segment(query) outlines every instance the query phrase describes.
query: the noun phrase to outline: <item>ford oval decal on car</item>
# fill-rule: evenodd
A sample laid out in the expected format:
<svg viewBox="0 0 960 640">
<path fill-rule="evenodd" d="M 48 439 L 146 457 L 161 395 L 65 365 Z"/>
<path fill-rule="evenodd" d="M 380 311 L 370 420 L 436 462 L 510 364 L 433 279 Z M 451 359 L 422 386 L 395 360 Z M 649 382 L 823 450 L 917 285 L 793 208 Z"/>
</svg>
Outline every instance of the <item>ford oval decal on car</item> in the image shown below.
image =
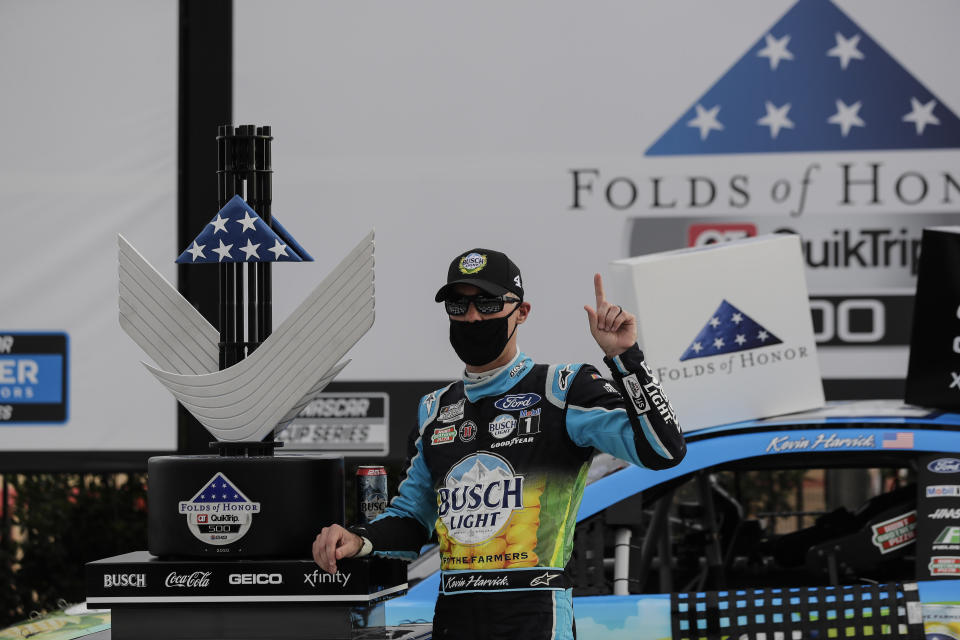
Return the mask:
<svg viewBox="0 0 960 640">
<path fill-rule="evenodd" d="M 497 400 L 494 404 L 497 409 L 508 411 L 526 409 L 540 402 L 542 397 L 535 393 L 526 393 L 522 394 L 511 394 Z"/>
<path fill-rule="evenodd" d="M 955 473 L 960 472 L 960 459 L 952 458 L 940 458 L 929 463 L 927 468 L 931 471 L 937 473 Z"/>
</svg>

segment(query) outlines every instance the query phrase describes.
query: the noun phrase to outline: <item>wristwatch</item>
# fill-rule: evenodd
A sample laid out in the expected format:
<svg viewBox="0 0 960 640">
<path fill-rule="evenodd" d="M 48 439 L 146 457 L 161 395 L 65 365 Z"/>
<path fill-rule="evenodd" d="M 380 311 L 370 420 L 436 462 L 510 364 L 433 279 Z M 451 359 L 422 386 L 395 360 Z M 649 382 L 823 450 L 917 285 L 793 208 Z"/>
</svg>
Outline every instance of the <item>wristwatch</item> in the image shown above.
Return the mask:
<svg viewBox="0 0 960 640">
<path fill-rule="evenodd" d="M 347 528 L 347 530 L 357 535 L 362 539 L 362 547 L 354 557 L 364 557 L 372 553 L 373 549 L 373 545 L 371 541 L 367 536 L 367 528 L 363 525 L 354 525 Z"/>
</svg>

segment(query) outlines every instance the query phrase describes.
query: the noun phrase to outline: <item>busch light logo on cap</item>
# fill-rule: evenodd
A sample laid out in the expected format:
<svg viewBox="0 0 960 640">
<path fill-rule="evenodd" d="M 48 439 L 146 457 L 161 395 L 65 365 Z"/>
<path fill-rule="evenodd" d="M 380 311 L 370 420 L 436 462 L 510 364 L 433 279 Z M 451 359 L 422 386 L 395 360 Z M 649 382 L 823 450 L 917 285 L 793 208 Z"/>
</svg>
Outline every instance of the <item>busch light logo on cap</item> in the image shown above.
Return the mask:
<svg viewBox="0 0 960 640">
<path fill-rule="evenodd" d="M 439 498 L 438 515 L 448 530 L 448 534 L 455 542 L 465 545 L 479 544 L 495 536 L 507 523 L 513 511 L 523 509 L 523 476 L 515 474 L 511 465 L 502 457 L 489 453 L 476 453 L 464 458 L 450 469 L 437 493 Z"/>
<path fill-rule="evenodd" d="M 960 459 L 952 458 L 940 458 L 929 463 L 927 468 L 931 471 L 937 473 L 955 473 L 960 472 Z"/>
<path fill-rule="evenodd" d="M 535 393 L 527 393 L 523 394 L 511 394 L 497 400 L 494 404 L 497 409 L 508 411 L 526 409 L 540 402 L 541 396 Z"/>
<path fill-rule="evenodd" d="M 472 252 L 462 257 L 459 264 L 460 271 L 465 274 L 471 274 L 476 273 L 483 269 L 487 263 L 487 255 Z"/>
<path fill-rule="evenodd" d="M 509 414 L 500 414 L 489 423 L 488 427 L 492 436 L 497 439 L 502 439 L 510 435 L 516 427 L 518 420 Z"/>
</svg>

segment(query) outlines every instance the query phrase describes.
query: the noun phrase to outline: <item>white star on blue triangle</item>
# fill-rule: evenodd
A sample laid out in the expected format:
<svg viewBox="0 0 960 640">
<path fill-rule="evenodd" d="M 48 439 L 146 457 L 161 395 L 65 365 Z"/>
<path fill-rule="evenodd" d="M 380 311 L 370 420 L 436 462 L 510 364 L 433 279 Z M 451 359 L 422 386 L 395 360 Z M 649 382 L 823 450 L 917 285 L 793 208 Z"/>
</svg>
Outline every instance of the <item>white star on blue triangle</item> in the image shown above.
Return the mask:
<svg viewBox="0 0 960 640">
<path fill-rule="evenodd" d="M 250 501 L 243 497 L 237 489 L 233 487 L 230 483 L 221 473 L 217 473 L 192 501 L 195 503 L 215 503 L 228 502 L 241 503 Z"/>
<path fill-rule="evenodd" d="M 749 350 L 769 345 L 783 343 L 774 334 L 724 299 L 680 358 L 681 361 L 698 358 Z"/>
<path fill-rule="evenodd" d="M 722 77 L 677 118 L 674 124 L 645 151 L 648 156 L 820 151 L 889 150 L 947 148 L 960 148 L 960 118 L 853 20 L 829 0 L 799 0 L 772 26 L 762 32 L 752 46 Z M 789 118 L 793 127 L 774 130 L 756 124 L 765 115 L 765 105 L 790 105 Z M 700 124 L 706 107 L 723 114 L 722 128 L 704 129 Z M 845 125 L 838 121 L 837 104 L 860 105 L 855 121 Z"/>
<path fill-rule="evenodd" d="M 268 226 L 257 213 L 239 196 L 234 196 L 217 214 L 181 255 L 176 259 L 176 263 L 183 264 L 242 262 L 312 261 L 313 259 L 274 217 Z M 258 251 L 240 250 L 244 247 L 278 247 L 284 248 L 276 251 Z M 215 252 L 217 247 L 237 247 L 234 251 L 223 250 L 219 253 L 203 252 L 203 247 L 212 247 Z"/>
</svg>

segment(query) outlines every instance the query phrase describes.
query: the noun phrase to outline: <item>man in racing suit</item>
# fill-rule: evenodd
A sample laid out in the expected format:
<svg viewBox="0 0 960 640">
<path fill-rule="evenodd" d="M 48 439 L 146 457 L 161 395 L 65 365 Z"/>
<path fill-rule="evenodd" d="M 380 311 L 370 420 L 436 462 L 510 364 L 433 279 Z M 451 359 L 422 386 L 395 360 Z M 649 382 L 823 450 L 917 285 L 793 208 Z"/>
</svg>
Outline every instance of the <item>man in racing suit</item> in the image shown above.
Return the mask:
<svg viewBox="0 0 960 640">
<path fill-rule="evenodd" d="M 344 529 L 337 525 L 324 528 L 313 544 L 314 559 L 321 568 L 335 573 L 337 559 L 379 551 L 418 551 L 435 529 L 439 539 L 442 575 L 434 619 L 434 638 L 574 638 L 571 584 L 564 570 L 572 552 L 574 528 L 591 457 L 598 450 L 647 468 L 660 469 L 679 464 L 687 450 L 677 418 L 636 343 L 635 316 L 606 301 L 599 273 L 594 277 L 596 309 L 586 306 L 591 333 L 604 353 L 613 381 L 604 379 L 591 364 L 536 364 L 516 347 L 516 328 L 526 320 L 531 308 L 524 295 L 519 269 L 501 252 L 475 248 L 452 260 L 446 284 L 435 294 L 450 316 L 450 342 L 466 367 L 463 378 L 423 397 L 419 405 L 419 428 L 411 434 L 411 450 L 405 477 L 385 513 L 369 524 Z"/>
</svg>

